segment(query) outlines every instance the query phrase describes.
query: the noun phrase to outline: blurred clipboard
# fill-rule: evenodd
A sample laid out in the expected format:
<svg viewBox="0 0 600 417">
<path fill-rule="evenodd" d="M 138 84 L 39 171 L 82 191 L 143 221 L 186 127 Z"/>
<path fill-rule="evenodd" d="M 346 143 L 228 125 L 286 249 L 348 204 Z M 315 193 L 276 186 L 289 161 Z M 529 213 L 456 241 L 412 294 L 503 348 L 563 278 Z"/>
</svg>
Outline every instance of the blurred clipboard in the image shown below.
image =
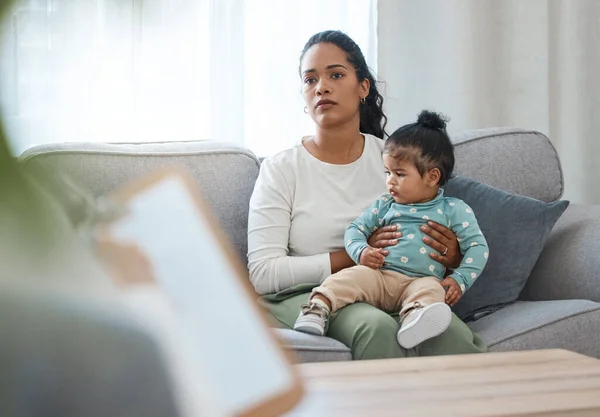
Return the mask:
<svg viewBox="0 0 600 417">
<path fill-rule="evenodd" d="M 221 230 L 192 179 L 183 171 L 168 169 L 149 176 L 117 192 L 109 200 L 124 208 L 123 214 L 114 220 L 97 226 L 99 241 L 112 245 L 112 255 L 120 259 L 113 270 L 115 279 L 130 297 L 140 317 L 145 317 L 148 327 L 163 330 L 156 332 L 170 351 L 175 389 L 180 390 L 183 415 L 237 416 L 246 417 L 281 415 L 292 408 L 302 396 L 301 383 L 288 357 L 267 325 L 266 317 L 257 304 L 246 270 Z"/>
</svg>

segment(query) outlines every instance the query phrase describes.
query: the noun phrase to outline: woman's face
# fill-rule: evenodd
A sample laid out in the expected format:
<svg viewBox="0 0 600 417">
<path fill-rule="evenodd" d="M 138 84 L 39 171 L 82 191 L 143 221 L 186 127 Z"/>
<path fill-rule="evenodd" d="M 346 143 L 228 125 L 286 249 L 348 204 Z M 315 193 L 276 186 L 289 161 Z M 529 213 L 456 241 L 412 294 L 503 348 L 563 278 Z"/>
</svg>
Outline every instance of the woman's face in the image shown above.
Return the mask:
<svg viewBox="0 0 600 417">
<path fill-rule="evenodd" d="M 335 127 L 352 122 L 359 124 L 359 112 L 360 100 L 368 95 L 370 86 L 368 79 L 359 82 L 354 68 L 348 60 L 344 51 L 332 43 L 319 43 L 308 49 L 302 61 L 301 66 L 302 93 L 308 112 L 317 125 L 322 128 Z"/>
</svg>

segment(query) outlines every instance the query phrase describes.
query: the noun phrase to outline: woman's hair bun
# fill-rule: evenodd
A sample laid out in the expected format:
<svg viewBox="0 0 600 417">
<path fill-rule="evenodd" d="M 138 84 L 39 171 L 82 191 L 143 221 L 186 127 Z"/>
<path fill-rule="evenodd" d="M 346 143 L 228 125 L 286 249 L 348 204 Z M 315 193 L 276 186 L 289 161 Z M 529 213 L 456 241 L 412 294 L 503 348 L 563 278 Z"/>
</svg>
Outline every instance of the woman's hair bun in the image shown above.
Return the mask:
<svg viewBox="0 0 600 417">
<path fill-rule="evenodd" d="M 418 116 L 417 124 L 427 128 L 441 130 L 445 130 L 448 119 L 444 116 L 438 113 L 426 110 L 423 110 Z"/>
</svg>

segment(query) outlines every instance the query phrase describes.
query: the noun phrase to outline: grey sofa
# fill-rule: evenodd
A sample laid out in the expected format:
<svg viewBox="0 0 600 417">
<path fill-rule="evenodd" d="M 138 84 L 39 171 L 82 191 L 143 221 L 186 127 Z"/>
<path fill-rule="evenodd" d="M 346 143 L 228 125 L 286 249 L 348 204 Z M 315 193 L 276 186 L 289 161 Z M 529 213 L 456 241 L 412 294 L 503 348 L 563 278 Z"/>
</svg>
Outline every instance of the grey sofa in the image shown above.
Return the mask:
<svg viewBox="0 0 600 417">
<path fill-rule="evenodd" d="M 28 291 L 9 290 L 3 285 L 0 294 L 0 333 L 3 337 L 0 352 L 0 417 L 127 417 L 138 416 L 151 417 L 178 416 L 179 412 L 169 373 L 162 353 L 154 340 L 130 317 L 109 307 L 104 303 L 55 294 L 39 294 Z"/>
<path fill-rule="evenodd" d="M 548 348 L 563 348 L 600 358 L 600 206 L 571 204 L 554 228 L 519 300 L 468 325 L 483 337 L 492 351 L 503 351 Z M 245 262 L 247 247 L 246 235 L 248 204 L 259 170 L 260 160 L 248 150 L 236 145 L 212 141 L 135 144 L 101 144 L 69 143 L 39 146 L 26 151 L 19 159 L 26 169 L 34 160 L 57 166 L 97 196 L 106 194 L 126 183 L 158 168 L 171 165 L 182 166 L 190 172 L 220 221 L 241 259 Z M 560 199 L 563 192 L 563 178 L 559 158 L 548 138 L 537 132 L 513 129 L 489 129 L 467 132 L 455 136 L 457 163 L 457 173 L 513 193 L 524 195 L 548 202 Z M 350 349 L 333 339 L 316 337 L 285 329 L 276 329 L 286 347 L 295 351 L 301 362 L 351 360 Z M 218 279 L 218 277 L 203 277 L 199 272 L 199 279 Z M 460 163 L 469 160 L 470 164 Z"/>
</svg>

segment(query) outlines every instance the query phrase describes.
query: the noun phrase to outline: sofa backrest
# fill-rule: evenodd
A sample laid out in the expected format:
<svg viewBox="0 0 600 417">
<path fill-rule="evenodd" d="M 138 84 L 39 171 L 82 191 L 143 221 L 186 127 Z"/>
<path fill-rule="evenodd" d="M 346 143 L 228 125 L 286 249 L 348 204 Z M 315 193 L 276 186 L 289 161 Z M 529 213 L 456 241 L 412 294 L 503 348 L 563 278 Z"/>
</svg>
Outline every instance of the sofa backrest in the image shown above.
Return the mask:
<svg viewBox="0 0 600 417">
<path fill-rule="evenodd" d="M 95 195 L 104 195 L 131 181 L 159 168 L 167 166 L 179 166 L 185 168 L 192 175 L 227 235 L 245 263 L 247 249 L 247 220 L 249 200 L 259 171 L 260 162 L 252 152 L 238 145 L 213 141 L 129 144 L 66 143 L 36 146 L 24 152 L 20 159 L 25 168 L 35 161 L 51 164 L 67 174 L 77 183 Z M 546 201 L 554 201 L 561 197 L 563 189 L 563 178 L 559 160 L 555 150 L 548 138 L 538 132 L 510 129 L 487 129 L 467 132 L 453 137 L 456 147 L 456 173 L 508 191 Z"/>
<path fill-rule="evenodd" d="M 468 131 L 454 136 L 456 164 L 455 174 L 465 176 L 512 193 L 531 197 L 547 202 L 555 201 L 561 198 L 564 190 L 563 174 L 559 158 L 555 148 L 547 137 L 541 133 L 535 131 L 510 128 L 496 128 Z"/>
<path fill-rule="evenodd" d="M 259 160 L 248 150 L 234 144 L 212 141 L 195 141 L 193 142 L 176 142 L 125 144 L 63 143 L 37 146 L 29 149 L 22 154 L 19 161 L 26 169 L 40 163 L 54 167 L 66 174 L 79 186 L 97 196 L 109 194 L 129 182 L 156 170 L 170 166 L 182 167 L 191 174 L 205 199 L 213 209 L 213 213 L 216 217 L 245 264 L 247 249 L 247 228 L 248 204 L 260 166 Z"/>
</svg>

